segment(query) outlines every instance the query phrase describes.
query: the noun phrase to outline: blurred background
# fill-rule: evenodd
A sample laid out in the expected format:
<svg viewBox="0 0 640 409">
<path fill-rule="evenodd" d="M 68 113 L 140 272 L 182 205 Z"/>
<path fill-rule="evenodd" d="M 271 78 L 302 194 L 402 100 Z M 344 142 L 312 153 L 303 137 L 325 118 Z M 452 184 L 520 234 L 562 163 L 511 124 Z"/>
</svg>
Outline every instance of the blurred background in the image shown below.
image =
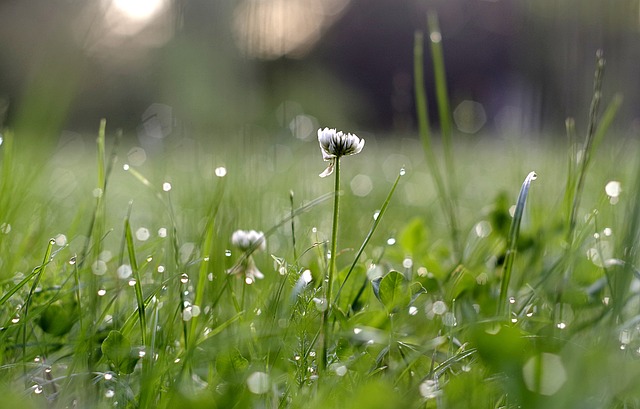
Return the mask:
<svg viewBox="0 0 640 409">
<path fill-rule="evenodd" d="M 246 131 L 304 139 L 314 138 L 319 125 L 348 130 L 403 135 L 415 133 L 412 62 L 414 30 L 426 30 L 426 12 L 436 10 L 440 21 L 451 104 L 457 129 L 465 135 L 563 135 L 565 117 L 574 115 L 579 128 L 586 125 L 596 50 L 602 48 L 607 62 L 604 84 L 604 105 L 619 91 L 625 99 L 618 123 L 628 132 L 640 130 L 640 1 L 634 0 L 330 0 L 3 0 L 0 9 L 0 121 L 24 138 L 55 138 L 63 132 L 96 132 L 100 118 L 107 118 L 110 126 L 122 128 L 127 136 L 143 141 L 177 137 L 228 138 Z M 433 96 L 433 82 L 427 82 L 427 92 Z M 428 48 L 425 66 L 430 69 Z"/>
</svg>

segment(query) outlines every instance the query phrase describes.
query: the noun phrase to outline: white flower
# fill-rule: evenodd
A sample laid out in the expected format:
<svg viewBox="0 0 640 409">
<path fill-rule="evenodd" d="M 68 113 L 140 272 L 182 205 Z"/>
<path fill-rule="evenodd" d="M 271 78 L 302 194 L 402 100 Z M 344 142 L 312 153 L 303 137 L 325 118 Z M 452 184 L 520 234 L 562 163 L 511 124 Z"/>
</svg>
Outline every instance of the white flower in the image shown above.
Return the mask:
<svg viewBox="0 0 640 409">
<path fill-rule="evenodd" d="M 359 153 L 364 146 L 365 140 L 358 137 L 354 134 L 349 133 L 345 135 L 342 131 L 338 131 L 335 129 L 324 128 L 318 130 L 318 139 L 324 161 L 330 162 L 326 170 L 320 174 L 320 177 L 325 177 L 332 174 L 336 159 L 342 156 L 353 155 Z"/>
<path fill-rule="evenodd" d="M 237 230 L 232 234 L 231 241 L 234 246 L 245 252 L 251 251 L 266 250 L 266 240 L 263 232 L 252 230 L 247 231 L 243 230 Z M 263 274 L 256 266 L 251 254 L 245 256 L 247 257 L 241 257 L 237 264 L 227 271 L 228 274 L 243 274 L 245 277 L 245 282 L 249 284 L 254 282 L 258 279 L 264 278 Z"/>
<path fill-rule="evenodd" d="M 254 230 L 247 231 L 241 230 L 237 230 L 232 234 L 231 241 L 233 245 L 244 251 L 252 249 L 259 250 L 266 250 L 266 241 L 263 232 L 259 232 Z"/>
</svg>

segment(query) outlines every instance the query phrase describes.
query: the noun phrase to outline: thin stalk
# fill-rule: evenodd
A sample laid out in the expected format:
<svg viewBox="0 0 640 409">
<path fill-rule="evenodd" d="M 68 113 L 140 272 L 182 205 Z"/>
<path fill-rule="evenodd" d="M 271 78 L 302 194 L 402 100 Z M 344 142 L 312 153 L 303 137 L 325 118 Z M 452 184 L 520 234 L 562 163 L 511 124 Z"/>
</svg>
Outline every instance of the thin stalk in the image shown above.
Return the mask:
<svg viewBox="0 0 640 409">
<path fill-rule="evenodd" d="M 536 172 L 530 172 L 525 179 L 523 183 L 519 194 L 513 219 L 511 225 L 507 245 L 507 250 L 503 267 L 502 282 L 498 301 L 497 312 L 497 316 L 503 316 L 507 301 L 508 289 L 513 267 L 513 263 L 517 252 L 517 242 L 519 234 L 521 222 L 531 182 L 537 178 Z"/>
<path fill-rule="evenodd" d="M 596 129 L 598 121 L 598 111 L 601 99 L 602 80 L 605 64 L 601 49 L 597 51 L 596 58 L 596 68 L 594 76 L 594 90 L 589 113 L 589 120 L 586 138 L 584 144 L 578 177 L 569 220 L 568 241 L 571 245 L 573 242 L 573 237 L 576 224 L 577 214 L 580 204 L 583 189 L 586 178 L 586 171 L 589 163 Z"/>
<path fill-rule="evenodd" d="M 332 231 L 329 264 L 328 269 L 328 278 L 325 301 L 327 306 L 323 313 L 322 327 L 323 335 L 323 343 L 321 361 L 321 367 L 323 370 L 327 368 L 328 355 L 328 351 L 331 335 L 331 328 L 329 324 L 329 318 L 332 307 L 332 295 L 333 279 L 335 274 L 337 250 L 338 223 L 339 213 L 340 191 L 340 157 L 335 158 L 335 166 L 334 171 L 335 175 L 334 194 L 333 216 L 332 223 Z"/>
<path fill-rule="evenodd" d="M 437 15 L 435 11 L 431 11 L 428 15 L 427 23 L 430 34 L 429 38 L 434 72 L 436 98 L 439 117 L 444 155 L 445 175 L 447 179 L 450 194 L 452 201 L 454 201 L 455 187 L 455 168 L 453 165 L 452 132 L 451 112 L 446 82 L 446 78 L 441 34 Z"/>
<path fill-rule="evenodd" d="M 414 86 L 416 109 L 419 132 L 428 167 L 433 181 L 440 197 L 439 203 L 445 216 L 448 220 L 453 247 L 456 253 L 454 257 L 461 257 L 461 253 L 458 235 L 457 217 L 454 210 L 454 206 L 439 168 L 435 152 L 432 145 L 430 127 L 428 117 L 428 108 L 424 82 L 423 45 L 423 33 L 417 30 L 414 37 Z"/>
</svg>

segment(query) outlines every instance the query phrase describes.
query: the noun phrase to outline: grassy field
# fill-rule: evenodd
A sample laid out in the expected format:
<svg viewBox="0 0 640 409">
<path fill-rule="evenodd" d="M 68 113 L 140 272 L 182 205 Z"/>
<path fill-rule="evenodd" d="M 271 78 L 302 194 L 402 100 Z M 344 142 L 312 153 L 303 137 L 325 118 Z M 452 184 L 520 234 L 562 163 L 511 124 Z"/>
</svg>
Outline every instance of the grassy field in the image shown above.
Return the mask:
<svg viewBox="0 0 640 409">
<path fill-rule="evenodd" d="M 639 273 L 636 267 L 640 221 L 637 143 L 605 133 L 612 111 L 590 114 L 592 125 L 577 123 L 578 135 L 545 142 L 494 137 L 452 142 L 444 127 L 442 145 L 433 143 L 424 122 L 418 135 L 383 137 L 360 133 L 367 143 L 359 154 L 340 158 L 334 174 L 322 179 L 318 175 L 325 167 L 317 140 L 268 141 L 251 134 L 214 135 L 221 143 L 185 139 L 167 151 L 142 155 L 103 123 L 97 137 L 63 139 L 53 151 L 21 144 L 20 136 L 4 131 L 0 154 L 0 318 L 0 388 L 4 407 L 39 408 L 396 408 L 627 408 L 640 407 Z"/>
</svg>

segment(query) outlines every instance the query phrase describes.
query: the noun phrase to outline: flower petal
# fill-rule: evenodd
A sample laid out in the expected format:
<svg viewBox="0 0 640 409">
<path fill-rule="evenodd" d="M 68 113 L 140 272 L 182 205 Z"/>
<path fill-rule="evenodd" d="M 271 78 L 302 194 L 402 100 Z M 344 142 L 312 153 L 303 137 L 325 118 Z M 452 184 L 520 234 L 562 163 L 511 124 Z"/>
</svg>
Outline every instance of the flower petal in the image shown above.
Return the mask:
<svg viewBox="0 0 640 409">
<path fill-rule="evenodd" d="M 335 160 L 333 159 L 331 159 L 329 164 L 328 166 L 323 172 L 318 175 L 323 178 L 332 174 L 333 172 Z"/>
</svg>

